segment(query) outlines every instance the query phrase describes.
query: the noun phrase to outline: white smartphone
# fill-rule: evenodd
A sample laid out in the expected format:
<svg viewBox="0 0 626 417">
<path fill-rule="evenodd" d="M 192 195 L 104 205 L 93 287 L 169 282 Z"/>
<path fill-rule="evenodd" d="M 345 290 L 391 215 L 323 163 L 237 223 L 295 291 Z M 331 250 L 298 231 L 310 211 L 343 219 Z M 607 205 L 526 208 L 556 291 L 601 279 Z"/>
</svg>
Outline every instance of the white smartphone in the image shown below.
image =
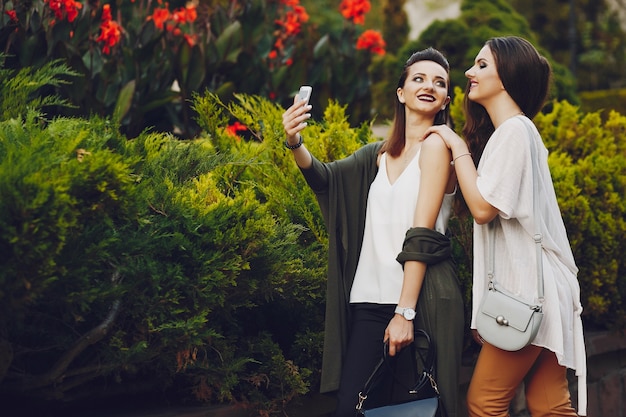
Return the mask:
<svg viewBox="0 0 626 417">
<path fill-rule="evenodd" d="M 300 100 L 303 100 L 308 104 L 312 91 L 312 87 L 310 86 L 301 86 L 298 95 Z"/>
</svg>

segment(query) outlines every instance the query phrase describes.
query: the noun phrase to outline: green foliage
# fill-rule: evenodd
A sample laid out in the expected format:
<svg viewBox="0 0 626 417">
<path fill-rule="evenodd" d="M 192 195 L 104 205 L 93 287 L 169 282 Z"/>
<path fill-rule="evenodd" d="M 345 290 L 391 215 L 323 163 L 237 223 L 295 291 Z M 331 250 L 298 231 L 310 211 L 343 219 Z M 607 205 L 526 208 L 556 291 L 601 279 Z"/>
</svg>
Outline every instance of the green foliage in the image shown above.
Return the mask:
<svg viewBox="0 0 626 417">
<path fill-rule="evenodd" d="M 620 14 L 614 11 L 619 6 L 617 2 L 591 0 L 565 1 L 553 0 L 511 0 L 511 4 L 528 19 L 532 28 L 538 35 L 541 44 L 550 51 L 555 60 L 575 73 L 580 91 L 617 88 L 626 86 L 626 32 L 620 19 Z"/>
<path fill-rule="evenodd" d="M 373 79 L 378 80 L 371 85 L 372 101 L 372 118 L 379 123 L 387 123 L 393 119 L 396 99 L 395 91 L 402 66 L 408 57 L 407 55 L 401 63 L 399 58 L 389 52 L 382 58 L 373 60 L 369 70 Z"/>
<path fill-rule="evenodd" d="M 393 53 L 397 52 L 400 47 L 406 43 L 410 28 L 407 15 L 404 10 L 405 0 L 385 0 L 383 3 L 383 14 L 384 18 L 382 27 L 383 29 L 383 37 L 387 43 L 388 51 Z"/>
<path fill-rule="evenodd" d="M 514 35 L 521 36 L 532 42 L 551 63 L 554 74 L 554 86 L 553 97 L 560 100 L 566 100 L 576 103 L 575 86 L 574 79 L 567 69 L 553 60 L 549 52 L 537 41 L 538 37 L 531 29 L 524 17 L 518 13 L 504 0 L 491 1 L 487 0 L 464 0 L 461 4 L 461 14 L 455 26 L 454 21 L 441 22 L 432 25 L 423 32 L 419 39 L 420 45 L 430 44 L 436 47 L 446 54 L 454 71 L 452 75 L 453 85 L 465 86 L 466 80 L 463 74 L 465 70 L 473 65 L 473 60 L 485 41 L 492 37 Z"/>
<path fill-rule="evenodd" d="M 583 114 L 575 107 L 565 102 L 556 102 L 551 112 L 536 116 L 536 122 L 551 153 L 549 161 L 557 194 L 579 270 L 579 278 L 583 302 L 585 322 L 588 327 L 609 328 L 623 327 L 626 322 L 626 280 L 624 274 L 626 264 L 622 255 L 625 249 L 622 237 L 626 231 L 626 205 L 623 198 L 626 188 L 626 117 L 615 112 L 610 113 L 606 122 L 602 121 L 599 112 Z"/>
<path fill-rule="evenodd" d="M 207 401 L 247 401 L 261 409 L 275 409 L 308 389 L 311 370 L 299 367 L 284 353 L 249 350 L 246 346 L 264 330 L 280 343 L 280 350 L 286 352 L 300 332 L 321 332 L 323 310 L 324 252 L 322 244 L 302 238 L 307 229 L 291 221 L 269 197 L 261 198 L 268 183 L 257 185 L 244 162 L 250 158 L 234 148 L 219 154 L 210 140 L 181 141 L 164 134 L 144 133 L 129 142 L 121 138 L 116 125 L 96 118 L 86 119 L 58 118 L 47 123 L 32 111 L 23 121 L 12 119 L 0 123 L 0 214 L 0 339 L 10 341 L 14 352 L 1 352 L 12 364 L 0 374 L 0 392 L 34 397 L 71 399 L 85 394 L 104 383 L 124 385 L 136 379 L 152 380 L 166 388 L 175 378 L 187 390 L 181 394 Z M 253 399 L 248 396 L 251 378 L 260 373 L 267 373 L 269 384 Z M 243 167 L 242 175 L 228 184 L 220 173 Z M 266 118 L 271 125 L 280 124 L 280 115 L 274 106 L 274 120 Z M 265 168 L 275 169 L 274 164 L 264 160 Z M 223 128 L 212 134 L 225 137 Z M 287 311 L 290 318 L 275 320 Z"/>
<path fill-rule="evenodd" d="M 9 314 L 21 316 L 30 303 L 37 302 L 46 292 L 49 286 L 57 283 L 61 276 L 67 274 L 67 265 L 59 261 L 73 234 L 81 240 L 84 231 L 98 231 L 100 242 L 90 242 L 87 252 L 96 245 L 102 250 L 116 245 L 115 220 L 127 216 L 132 202 L 128 195 L 129 177 L 119 155 L 104 151 L 96 157 L 82 154 L 82 149 L 94 133 L 92 129 L 100 129 L 102 138 L 110 128 L 98 121 L 88 124 L 75 120 L 56 120 L 43 129 L 36 113 L 30 112 L 24 124 L 15 118 L 2 123 L 0 131 L 1 154 L 0 171 L 3 177 L 0 186 L 2 194 L 0 229 L 2 233 L 2 246 L 0 282 L 3 318 Z M 89 159 L 90 163 L 82 163 L 82 158 Z M 98 225 L 92 225 L 95 218 Z"/>
<path fill-rule="evenodd" d="M 6 56 L 0 53 L 0 89 L 3 93 L 0 97 L 0 121 L 24 115 L 29 111 L 39 111 L 48 106 L 70 106 L 69 102 L 56 95 L 49 95 L 41 94 L 44 87 L 58 87 L 64 84 L 69 84 L 71 81 L 65 80 L 63 76 L 74 76 L 79 75 L 59 60 L 47 62 L 40 68 L 36 70 L 28 67 L 17 70 L 4 69 L 4 63 Z"/>
<path fill-rule="evenodd" d="M 513 9 L 506 0 L 464 0 L 461 4 L 461 14 L 458 18 L 445 20 L 436 20 L 427 27 L 416 40 L 405 42 L 395 55 L 388 54 L 383 60 L 374 60 L 370 66 L 371 78 L 376 81 L 371 88 L 374 99 L 372 105 L 379 120 L 390 120 L 393 116 L 393 101 L 398 77 L 406 60 L 414 52 L 431 46 L 443 52 L 451 66 L 450 76 L 453 87 L 459 86 L 464 89 L 467 82 L 465 71 L 472 66 L 476 55 L 488 39 L 495 36 L 517 35 L 528 39 L 548 58 L 553 68 L 553 87 L 551 93 L 553 98 L 578 103 L 575 79 L 566 67 L 554 61 L 548 52 L 537 41 L 538 37 L 531 29 L 525 18 Z M 462 126 L 457 119 L 453 121 L 458 126 Z"/>
<path fill-rule="evenodd" d="M 620 89 L 603 90 L 593 91 L 585 91 L 580 93 L 581 106 L 581 110 L 585 112 L 590 112 L 601 111 L 604 118 L 612 110 L 622 114 L 626 114 L 626 88 Z"/>
<path fill-rule="evenodd" d="M 349 106 L 353 125 L 369 118 L 369 76 L 366 69 L 372 53 L 356 49 L 356 41 L 363 28 L 342 17 L 336 4 L 326 8 L 315 23 L 310 23 L 296 12 L 300 6 L 297 1 L 288 3 L 270 0 L 236 1 L 185 6 L 189 13 L 163 23 L 154 12 L 175 13 L 180 11 L 167 3 L 142 0 L 135 2 L 82 2 L 75 0 L 58 3 L 36 0 L 31 2 L 4 1 L 0 23 L 0 46 L 8 55 L 6 67 L 16 71 L 29 67 L 38 68 L 51 61 L 62 62 L 73 76 L 70 83 L 52 85 L 43 97 L 56 93 L 74 108 L 52 108 L 58 115 L 88 117 L 94 114 L 113 118 L 127 137 L 134 138 L 147 129 L 174 133 L 179 137 L 189 139 L 201 133 L 190 106 L 194 94 L 206 90 L 214 92 L 229 102 L 235 93 L 262 95 L 283 103 L 290 100 L 301 84 L 313 85 L 315 91 L 312 101 L 319 116 L 330 97 Z M 101 37 L 105 32 L 106 7 L 111 8 L 111 22 L 118 28 L 119 38 L 105 43 Z M 79 7 L 75 19 L 65 10 L 72 7 Z M 62 103 L 46 100 L 48 106 Z"/>
<path fill-rule="evenodd" d="M 353 24 L 346 24 L 339 33 L 331 32 L 323 35 L 315 45 L 313 53 L 314 60 L 306 82 L 314 86 L 312 101 L 313 106 L 313 114 L 320 117 L 320 110 L 325 109 L 323 104 L 333 100 L 349 105 L 348 116 L 352 125 L 357 125 L 367 120 L 371 117 L 370 111 L 371 107 L 370 78 L 367 70 L 372 60 L 371 53 L 363 50 L 353 49 L 349 46 L 355 44 L 359 35 L 359 28 Z M 367 78 L 360 75 L 367 74 Z"/>
</svg>

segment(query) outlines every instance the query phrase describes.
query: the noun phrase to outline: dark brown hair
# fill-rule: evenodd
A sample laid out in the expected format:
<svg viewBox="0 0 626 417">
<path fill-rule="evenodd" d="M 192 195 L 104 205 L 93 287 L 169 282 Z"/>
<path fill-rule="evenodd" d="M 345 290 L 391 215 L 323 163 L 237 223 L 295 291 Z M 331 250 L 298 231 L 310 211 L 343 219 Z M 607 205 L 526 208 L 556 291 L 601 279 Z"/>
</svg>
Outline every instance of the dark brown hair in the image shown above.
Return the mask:
<svg viewBox="0 0 626 417">
<path fill-rule="evenodd" d="M 525 39 L 515 36 L 490 38 L 486 43 L 493 54 L 498 75 L 506 91 L 525 114 L 528 118 L 532 119 L 540 111 L 544 104 L 548 94 L 551 77 L 551 67 L 546 58 L 539 54 L 533 45 Z M 495 129 L 488 114 L 483 106 L 470 100 L 468 96 L 470 82 L 468 81 L 465 93 L 464 105 L 466 116 L 466 122 L 463 129 L 463 133 L 468 143 L 476 165 L 477 164 L 487 141 Z"/>
<path fill-rule="evenodd" d="M 398 156 L 401 152 L 405 144 L 406 126 L 405 105 L 399 101 L 396 94 L 396 98 L 393 122 L 390 135 L 381 148 L 380 153 L 386 152 L 393 156 Z M 405 63 L 397 84 L 397 88 L 404 87 L 408 74 L 409 67 L 419 61 L 432 61 L 443 67 L 449 75 L 450 67 L 448 61 L 442 53 L 434 48 L 430 47 L 413 53 Z M 435 115 L 434 125 L 445 124 L 449 122 L 449 106 L 446 106 L 444 110 L 441 110 Z M 451 84 L 448 79 L 448 96 L 450 96 L 452 89 Z"/>
</svg>

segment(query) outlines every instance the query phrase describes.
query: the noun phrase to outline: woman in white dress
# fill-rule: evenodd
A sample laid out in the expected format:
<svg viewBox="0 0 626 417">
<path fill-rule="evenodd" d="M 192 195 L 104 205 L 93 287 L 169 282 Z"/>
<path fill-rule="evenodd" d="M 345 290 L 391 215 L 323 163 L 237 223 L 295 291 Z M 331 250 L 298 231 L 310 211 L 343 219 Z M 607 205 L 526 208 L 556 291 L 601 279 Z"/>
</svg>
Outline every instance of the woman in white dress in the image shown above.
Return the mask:
<svg viewBox="0 0 626 417">
<path fill-rule="evenodd" d="M 447 122 L 450 96 L 449 64 L 440 52 L 430 48 L 413 54 L 403 68 L 396 90 L 396 113 L 389 138 L 384 141 L 367 144 L 345 159 L 322 164 L 303 145 L 302 133 L 310 116 L 310 106 L 296 98 L 283 115 L 286 143 L 307 182 L 316 195 L 329 233 L 329 261 L 321 392 L 337 392 L 336 417 L 354 417 L 359 393 L 383 352 L 383 340 L 388 343 L 390 355 L 395 355 L 413 341 L 415 328 L 425 329 L 437 348 L 437 380 L 443 401 L 450 417 L 457 416 L 458 373 L 461 364 L 464 318 L 463 302 L 449 241 L 445 234 L 456 187 L 450 152 L 439 137 L 423 138 L 424 131 L 434 124 Z M 390 387 L 393 382 L 389 377 L 382 385 Z"/>
<path fill-rule="evenodd" d="M 509 406 L 518 386 L 524 381 L 528 409 L 532 416 L 577 416 L 576 411 L 572 408 L 565 368 L 574 369 L 579 379 L 579 415 L 586 415 L 586 362 L 581 315 L 580 291 L 575 263 L 557 201 L 547 161 L 548 151 L 531 119 L 541 110 L 547 96 L 551 73 L 549 62 L 525 39 L 511 36 L 489 39 L 476 57 L 475 64 L 465 72 L 469 80 L 465 96 L 466 123 L 463 132 L 467 142 L 445 126 L 430 127 L 425 134 L 436 133 L 441 136 L 451 150 L 460 188 L 474 221 L 473 302 L 471 327 L 476 341 L 482 345 L 467 395 L 469 414 L 473 416 L 508 416 Z M 542 251 L 545 297 L 541 327 L 532 344 L 518 351 L 504 351 L 482 340 L 476 330 L 476 318 L 482 298 L 487 288 L 488 225 L 491 221 L 495 230 L 495 271 L 499 284 L 509 291 L 530 301 L 536 300 L 537 290 L 535 244 L 533 237 L 537 222 L 543 236 Z M 538 152 L 538 195 L 533 196 L 532 141 Z M 533 197 L 539 197 L 539 218 L 535 218 L 533 211 Z"/>
</svg>

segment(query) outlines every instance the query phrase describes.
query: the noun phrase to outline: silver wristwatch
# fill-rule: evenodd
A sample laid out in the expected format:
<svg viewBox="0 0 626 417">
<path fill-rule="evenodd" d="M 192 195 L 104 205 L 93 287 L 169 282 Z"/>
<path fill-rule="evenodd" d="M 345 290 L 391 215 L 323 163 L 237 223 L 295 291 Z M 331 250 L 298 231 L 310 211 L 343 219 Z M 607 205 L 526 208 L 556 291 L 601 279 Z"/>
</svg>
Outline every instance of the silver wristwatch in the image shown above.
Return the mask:
<svg viewBox="0 0 626 417">
<path fill-rule="evenodd" d="M 405 319 L 410 321 L 414 319 L 416 315 L 415 309 L 411 308 L 406 308 L 398 306 L 397 306 L 394 313 L 402 315 Z"/>
</svg>

